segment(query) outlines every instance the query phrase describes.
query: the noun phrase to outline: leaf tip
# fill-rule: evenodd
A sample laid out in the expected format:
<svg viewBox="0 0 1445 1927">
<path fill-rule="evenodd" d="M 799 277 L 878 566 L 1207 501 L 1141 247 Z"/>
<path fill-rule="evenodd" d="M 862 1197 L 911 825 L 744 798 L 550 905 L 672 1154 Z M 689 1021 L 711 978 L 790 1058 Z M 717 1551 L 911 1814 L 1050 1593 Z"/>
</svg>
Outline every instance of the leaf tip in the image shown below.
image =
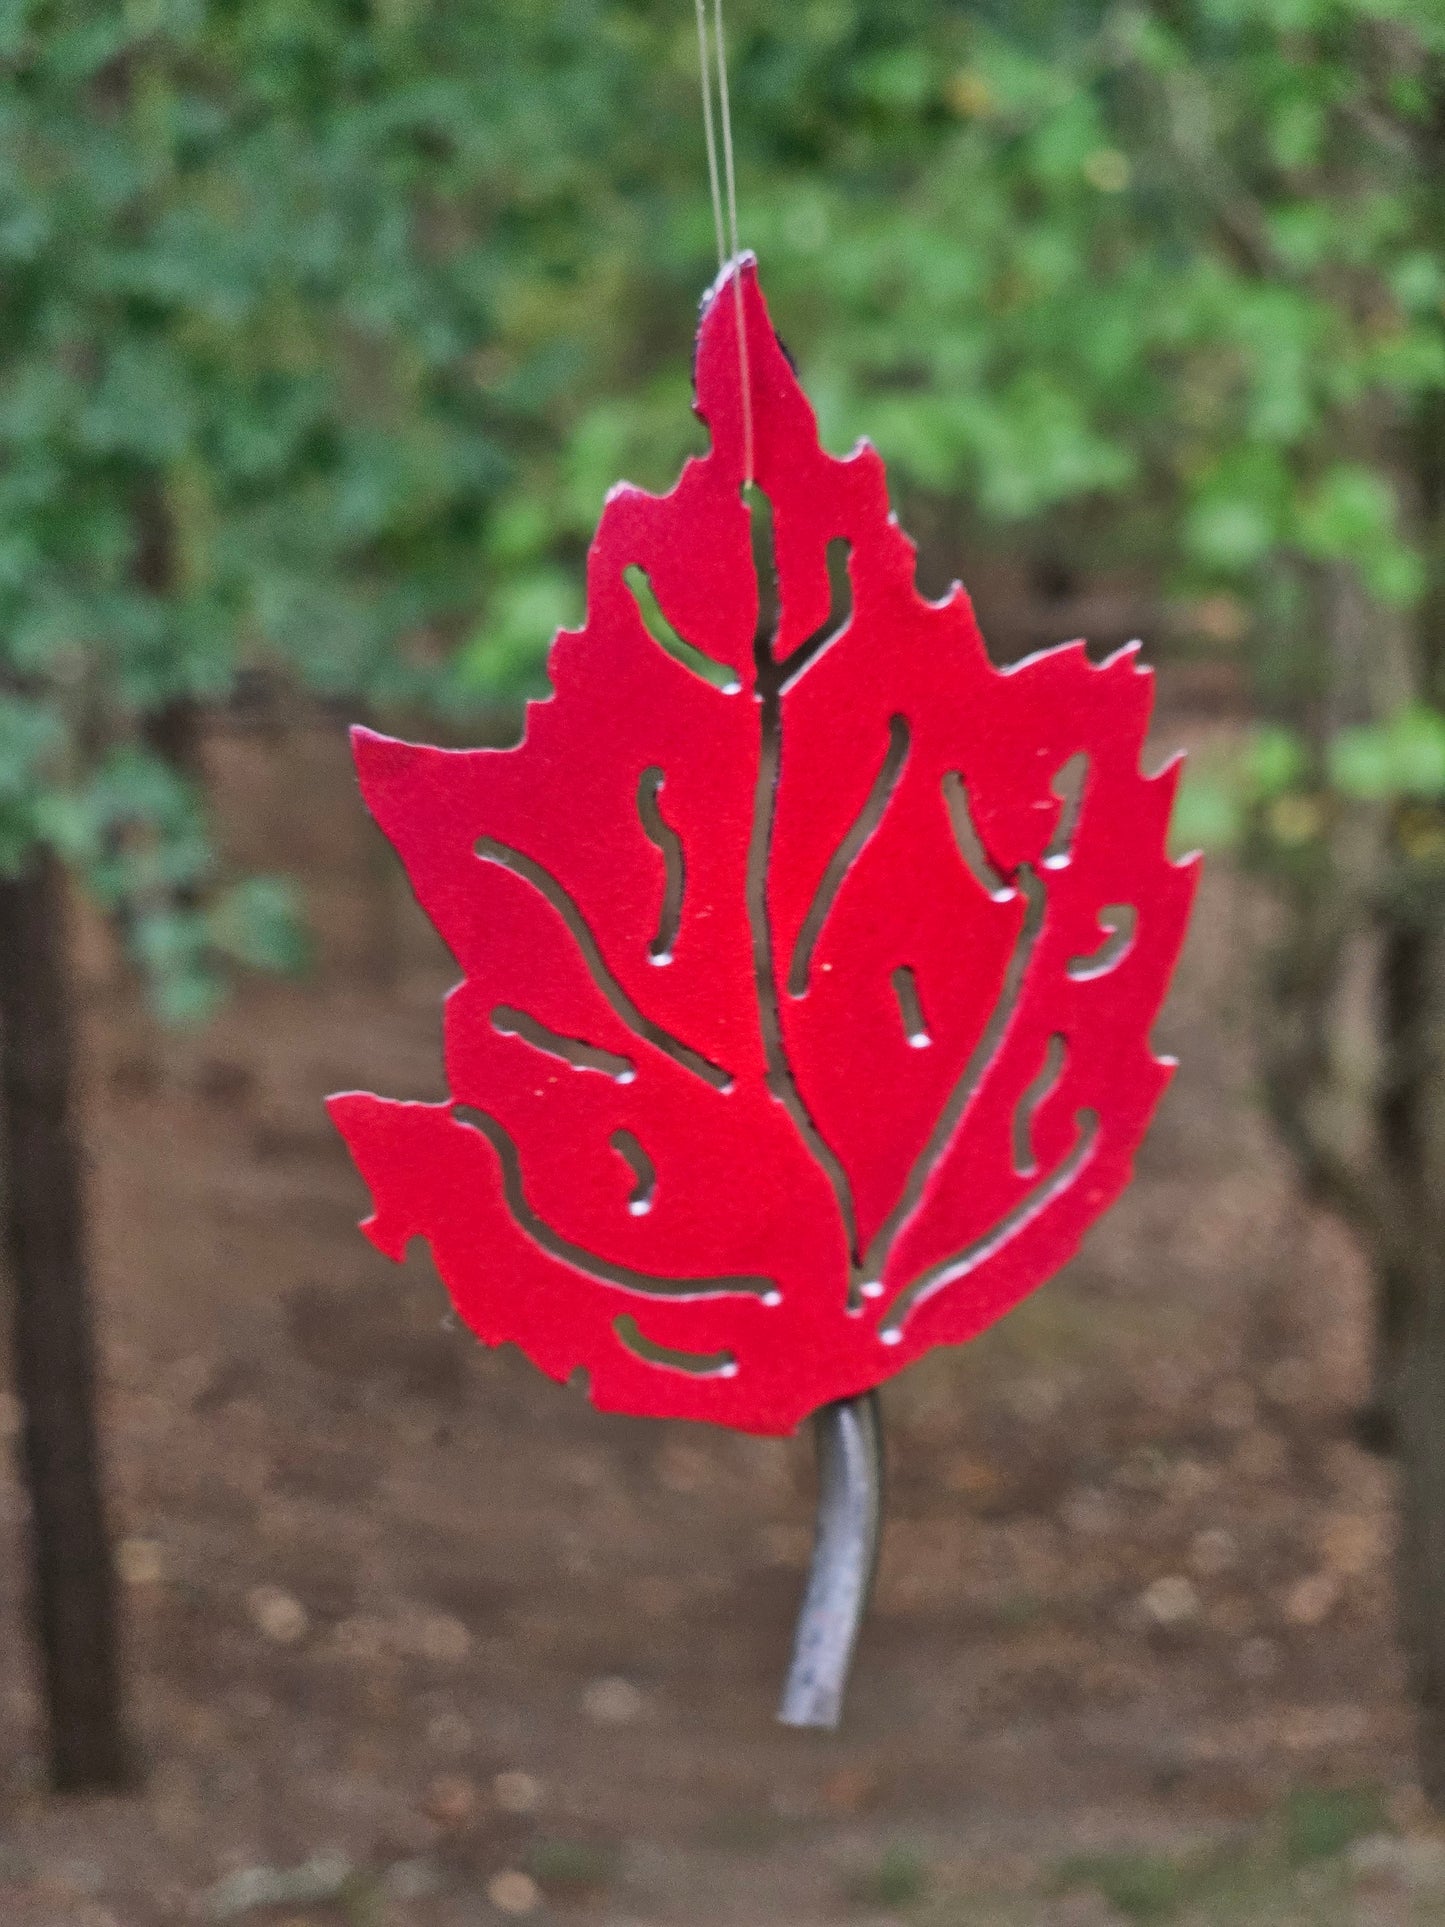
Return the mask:
<svg viewBox="0 0 1445 1927">
<path fill-rule="evenodd" d="M 745 295 L 757 282 L 757 259 L 754 250 L 744 249 L 723 264 L 714 280 L 705 291 L 700 304 L 700 322 L 704 323 L 718 299 L 731 285 L 735 278 L 742 279 Z"/>
<path fill-rule="evenodd" d="M 324 1108 L 347 1147 L 371 1199 L 373 1209 L 360 1223 L 361 1231 L 381 1253 L 399 1263 L 413 1234 L 405 1224 L 385 1217 L 377 1198 L 376 1128 L 386 1103 L 373 1094 L 359 1091 L 346 1091 L 328 1096 L 324 1101 Z"/>
<path fill-rule="evenodd" d="M 351 747 L 362 795 L 371 813 L 379 819 L 387 799 L 399 779 L 405 779 L 424 758 L 438 754 L 434 750 L 387 736 L 362 726 L 354 726 L 351 732 Z"/>
<path fill-rule="evenodd" d="M 364 777 L 369 770 L 374 769 L 393 759 L 397 751 L 416 748 L 360 724 L 351 726 L 349 736 L 353 759 L 360 774 Z"/>
</svg>

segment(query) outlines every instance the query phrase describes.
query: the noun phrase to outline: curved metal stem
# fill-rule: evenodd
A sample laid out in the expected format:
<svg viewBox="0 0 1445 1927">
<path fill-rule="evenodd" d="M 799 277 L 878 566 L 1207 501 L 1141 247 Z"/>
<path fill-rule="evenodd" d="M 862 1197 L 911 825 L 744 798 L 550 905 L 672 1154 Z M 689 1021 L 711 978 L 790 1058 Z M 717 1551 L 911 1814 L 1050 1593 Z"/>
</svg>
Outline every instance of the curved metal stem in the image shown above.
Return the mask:
<svg viewBox="0 0 1445 1927">
<path fill-rule="evenodd" d="M 871 1589 L 877 1555 L 883 1503 L 882 1419 L 876 1391 L 822 1406 L 813 1419 L 819 1464 L 819 1493 L 815 1549 L 795 1634 L 792 1658 L 778 1713 L 780 1723 L 798 1727 L 833 1728 L 839 1723 L 852 1658 Z"/>
</svg>

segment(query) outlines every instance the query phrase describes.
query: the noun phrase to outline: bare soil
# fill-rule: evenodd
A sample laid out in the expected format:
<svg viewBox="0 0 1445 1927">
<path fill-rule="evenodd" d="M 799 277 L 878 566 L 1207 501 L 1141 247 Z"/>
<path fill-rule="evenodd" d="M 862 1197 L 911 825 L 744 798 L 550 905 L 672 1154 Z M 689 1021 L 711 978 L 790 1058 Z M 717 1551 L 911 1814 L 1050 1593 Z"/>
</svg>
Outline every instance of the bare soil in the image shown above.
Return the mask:
<svg viewBox="0 0 1445 1927">
<path fill-rule="evenodd" d="M 48 1796 L 24 1615 L 23 1499 L 11 1468 L 0 1468 L 0 1912 L 5 1927 L 157 1927 L 216 1918 L 315 1927 L 462 1927 L 510 1917 L 740 1927 L 827 1922 L 1103 1922 L 1125 1919 L 1445 1920 L 1445 1876 L 1413 1786 L 1409 1711 L 1392 1628 L 1390 1476 L 1350 1432 L 1366 1384 L 1367 1280 L 1346 1233 L 1303 1201 L 1256 1103 L 1247 1018 L 1260 906 L 1223 865 L 1212 868 L 1160 1041 L 1183 1059 L 1130 1191 L 1067 1273 L 967 1351 L 939 1354 L 885 1391 L 891 1485 L 883 1567 L 841 1734 L 783 1731 L 772 1718 L 811 1537 L 810 1445 L 603 1417 L 506 1350 L 486 1353 L 452 1319 L 423 1254 L 394 1269 L 355 1232 L 366 1198 L 319 1107 L 337 1087 L 439 1096 L 438 997 L 454 975 L 354 800 L 340 727 L 218 737 L 210 749 L 237 860 L 306 877 L 319 933 L 317 968 L 304 982 L 247 985 L 212 1029 L 184 1040 L 157 1034 L 120 980 L 102 934 L 86 927 L 87 1107 L 109 1454 L 144 1787 L 127 1799 L 59 1803 Z"/>
</svg>

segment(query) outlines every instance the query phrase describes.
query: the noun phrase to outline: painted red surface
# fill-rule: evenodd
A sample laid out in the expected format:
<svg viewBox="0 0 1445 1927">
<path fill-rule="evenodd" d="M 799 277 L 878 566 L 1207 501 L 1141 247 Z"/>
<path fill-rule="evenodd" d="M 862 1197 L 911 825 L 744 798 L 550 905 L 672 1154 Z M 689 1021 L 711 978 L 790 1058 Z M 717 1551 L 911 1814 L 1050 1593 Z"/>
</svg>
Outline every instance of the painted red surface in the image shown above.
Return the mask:
<svg viewBox="0 0 1445 1927">
<path fill-rule="evenodd" d="M 557 636 L 549 662 L 555 695 L 530 707 L 524 740 L 512 750 L 443 751 L 355 732 L 364 797 L 464 974 L 445 1006 L 446 1104 L 405 1103 L 353 1092 L 329 1101 L 375 1203 L 364 1230 L 392 1258 L 423 1236 L 461 1314 L 486 1343 L 512 1342 L 558 1380 L 583 1366 L 598 1407 L 785 1433 L 823 1402 L 871 1388 L 932 1346 L 970 1339 L 1061 1266 L 1119 1191 L 1169 1072 L 1148 1041 L 1185 929 L 1196 869 L 1164 854 L 1177 768 L 1139 773 L 1152 684 L 1131 650 L 1095 667 L 1074 642 L 1002 672 L 991 666 L 963 590 L 930 604 L 915 591 L 913 547 L 890 516 L 881 458 L 865 444 L 846 460 L 828 456 L 745 259 L 742 275 L 757 489 L 770 505 L 775 579 L 761 596 L 746 496 L 736 286 L 725 278 L 704 308 L 696 360 L 697 406 L 712 443 L 663 498 L 621 485 L 609 496 L 589 558 L 586 626 Z M 731 673 L 721 688 L 653 639 L 624 571 L 641 568 L 672 631 Z M 844 542 L 851 613 L 830 627 L 829 548 Z M 1055 784 L 1083 757 L 1083 801 L 1068 812 Z M 682 873 L 680 909 L 668 916 L 668 865 Z"/>
</svg>

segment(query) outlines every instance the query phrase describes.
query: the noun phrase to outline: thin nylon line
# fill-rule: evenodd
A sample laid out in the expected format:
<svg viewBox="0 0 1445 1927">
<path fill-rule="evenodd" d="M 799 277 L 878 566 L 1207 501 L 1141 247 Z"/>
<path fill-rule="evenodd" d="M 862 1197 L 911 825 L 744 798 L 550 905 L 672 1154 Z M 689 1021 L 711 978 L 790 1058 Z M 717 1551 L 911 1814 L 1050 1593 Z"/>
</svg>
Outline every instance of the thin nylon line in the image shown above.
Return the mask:
<svg viewBox="0 0 1445 1927">
<path fill-rule="evenodd" d="M 729 234 L 732 255 L 735 259 L 740 250 L 733 148 L 723 22 L 722 0 L 714 0 L 714 24 L 719 95 L 720 101 L 729 221 Z"/>
<path fill-rule="evenodd" d="M 726 264 L 726 254 L 716 137 L 714 124 L 705 9 L 705 0 L 695 0 L 698 41 L 701 91 L 712 206 L 720 272 Z"/>
<path fill-rule="evenodd" d="M 714 0 L 714 27 L 729 219 L 729 234 L 734 265 L 734 294 L 744 432 L 744 483 L 750 486 L 754 479 L 754 444 L 750 376 L 740 264 L 738 260 L 740 252 L 734 158 L 723 24 L 722 0 Z"/>
</svg>

